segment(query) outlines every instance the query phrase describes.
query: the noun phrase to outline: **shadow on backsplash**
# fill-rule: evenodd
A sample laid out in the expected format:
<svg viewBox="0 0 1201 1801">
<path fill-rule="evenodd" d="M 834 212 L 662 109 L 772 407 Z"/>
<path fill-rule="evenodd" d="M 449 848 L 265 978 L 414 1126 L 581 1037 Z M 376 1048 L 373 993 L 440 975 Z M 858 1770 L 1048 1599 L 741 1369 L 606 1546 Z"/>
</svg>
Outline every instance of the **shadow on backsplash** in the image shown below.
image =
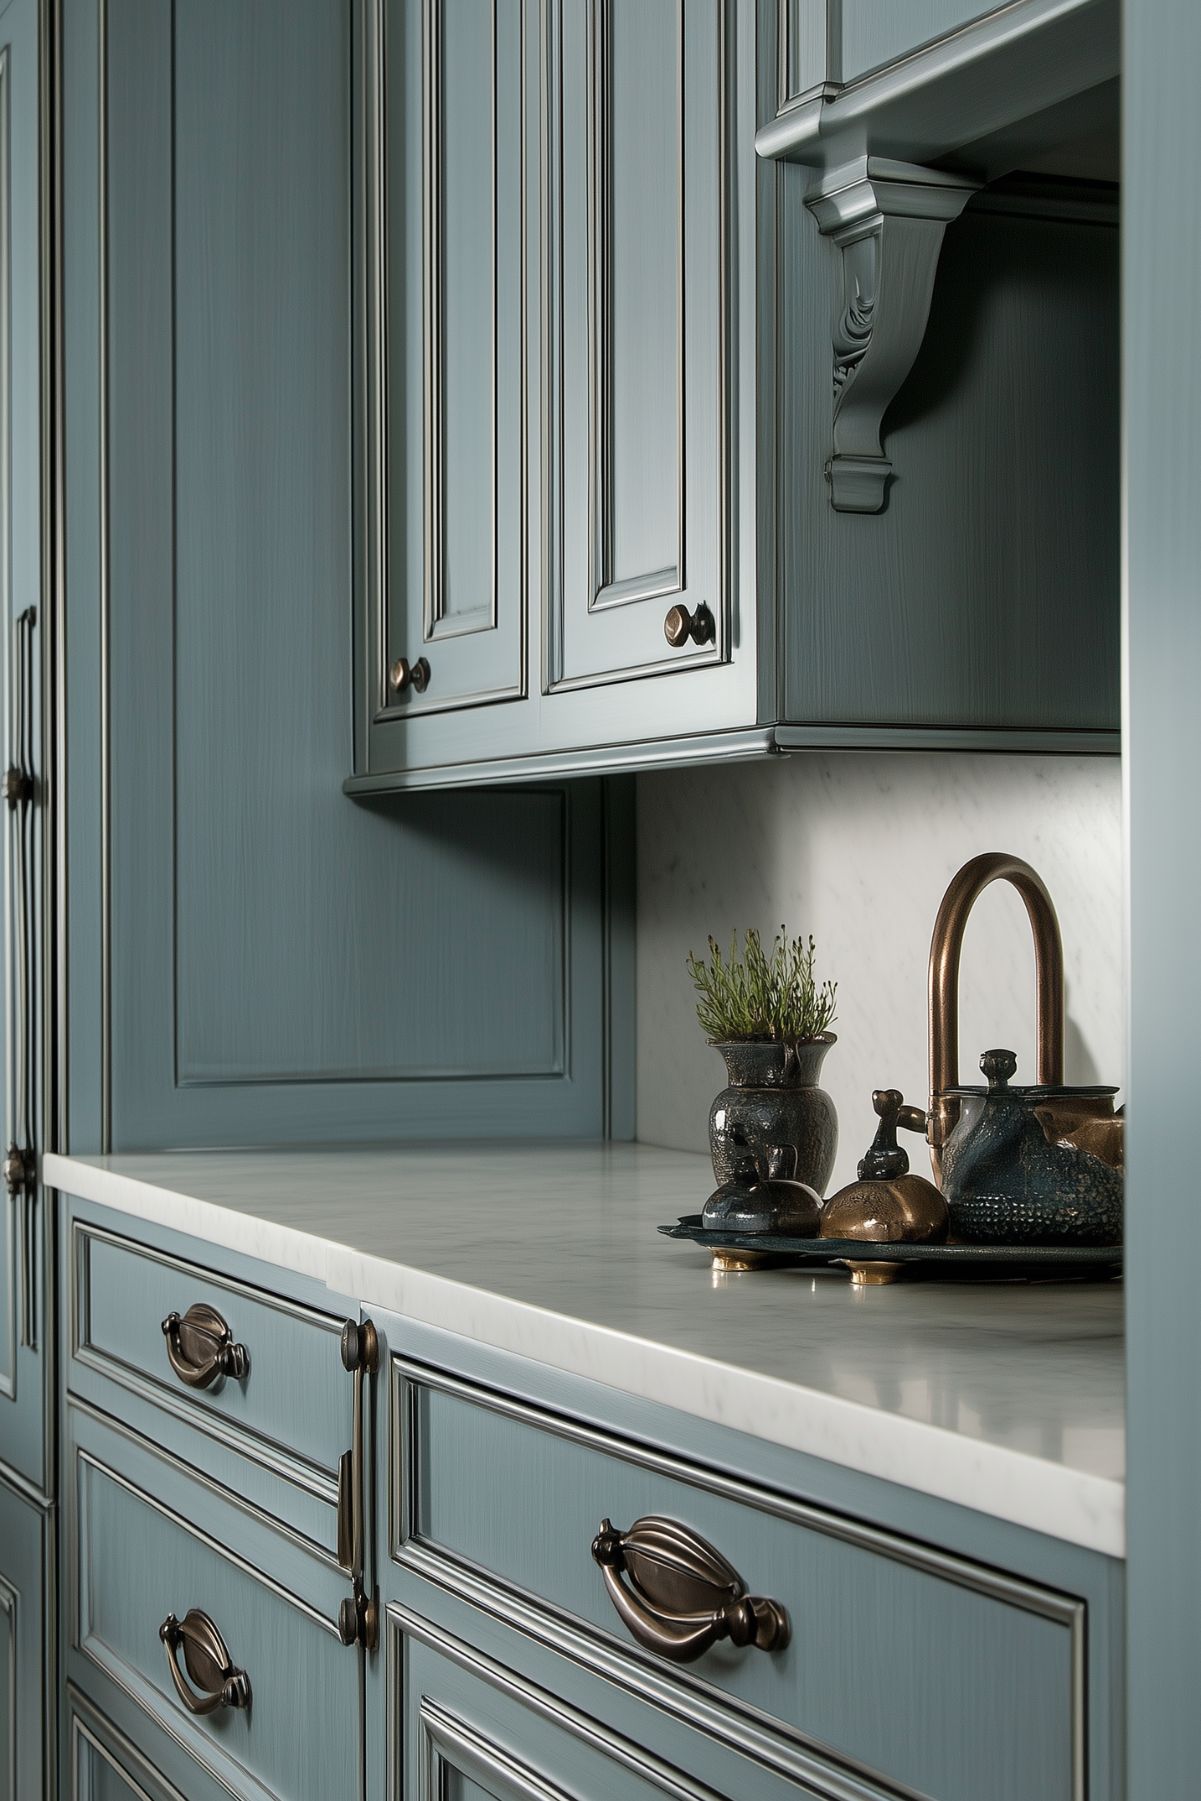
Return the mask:
<svg viewBox="0 0 1201 1801">
<path fill-rule="evenodd" d="M 926 976 L 931 930 L 946 883 L 963 862 L 984 849 L 1012 851 L 1037 867 L 1055 900 L 1064 941 L 1067 998 L 1066 1081 L 1123 1081 L 1125 1053 L 1120 764 L 1117 758 L 836 754 L 777 758 L 761 764 L 667 772 L 638 777 L 638 1137 L 647 1142 L 705 1151 L 708 1106 L 724 1079 L 721 1059 L 699 1032 L 685 956 L 712 932 L 726 943 L 733 928 L 787 926 L 818 939 L 818 974 L 838 980 L 837 1044 L 826 1061 L 822 1081 L 838 1107 L 842 1136 L 830 1190 L 851 1179 L 870 1123 L 872 1089 L 893 1086 L 924 1106 L 927 1091 Z M 1034 1080 L 1035 1027 L 1030 933 L 1021 901 L 1007 884 L 995 884 L 977 902 L 965 942 L 961 986 L 962 1080 L 977 1079 L 977 1055 L 993 1045 L 1013 1047 L 1023 1080 Z"/>
</svg>

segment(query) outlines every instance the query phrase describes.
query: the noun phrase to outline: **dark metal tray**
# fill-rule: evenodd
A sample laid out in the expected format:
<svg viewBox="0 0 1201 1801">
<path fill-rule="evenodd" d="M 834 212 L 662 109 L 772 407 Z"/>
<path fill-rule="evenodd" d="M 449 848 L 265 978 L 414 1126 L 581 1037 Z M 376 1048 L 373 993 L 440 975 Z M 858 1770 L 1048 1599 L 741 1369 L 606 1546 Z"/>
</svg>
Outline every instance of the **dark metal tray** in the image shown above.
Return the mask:
<svg viewBox="0 0 1201 1801">
<path fill-rule="evenodd" d="M 714 1264 L 729 1269 L 849 1266 L 857 1280 L 868 1282 L 891 1280 L 909 1266 L 922 1273 L 957 1280 L 972 1277 L 995 1280 L 1034 1279 L 1111 1279 L 1122 1273 L 1124 1246 L 1003 1246 L 968 1244 L 895 1244 L 717 1231 L 703 1227 L 701 1214 L 683 1216 L 676 1225 L 659 1226 L 659 1232 L 673 1239 L 689 1241 L 712 1252 Z"/>
</svg>

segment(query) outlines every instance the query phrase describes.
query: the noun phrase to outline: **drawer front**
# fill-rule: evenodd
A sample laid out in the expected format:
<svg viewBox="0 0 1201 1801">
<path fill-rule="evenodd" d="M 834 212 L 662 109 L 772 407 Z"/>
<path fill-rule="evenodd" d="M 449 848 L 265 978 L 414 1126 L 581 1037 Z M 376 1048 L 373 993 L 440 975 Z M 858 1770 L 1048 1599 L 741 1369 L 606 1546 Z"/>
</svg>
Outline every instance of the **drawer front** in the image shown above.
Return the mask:
<svg viewBox="0 0 1201 1801">
<path fill-rule="evenodd" d="M 393 1363 L 395 1497 L 392 1554 L 400 1564 L 447 1587 L 460 1586 L 480 1605 L 597 1663 L 636 1690 L 645 1670 L 669 1671 L 679 1693 L 724 1702 L 809 1748 L 883 1782 L 941 1801 L 1076 1801 L 1083 1793 L 1083 1604 L 839 1518 L 772 1496 L 416 1366 Z M 736 1569 L 751 1595 L 774 1601 L 787 1612 L 790 1638 L 773 1651 L 718 1642 L 684 1665 L 638 1643 L 617 1612 L 591 1548 L 604 1519 L 623 1532 L 647 1516 L 660 1516 L 700 1536 Z"/>
<path fill-rule="evenodd" d="M 228 1790 L 220 1787 L 175 1745 L 159 1747 L 171 1768 L 171 1775 L 87 1703 L 78 1693 L 68 1690 L 65 1729 L 66 1758 L 61 1789 L 63 1801 L 159 1801 L 229 1801 Z"/>
<path fill-rule="evenodd" d="M 346 1580 L 264 1519 L 223 1499 L 158 1449 L 72 1408 L 68 1498 L 68 1675 L 118 1717 L 121 1708 L 162 1728 L 235 1793 L 291 1801 L 321 1801 L 360 1793 L 362 1750 L 359 1654 L 340 1643 L 335 1617 Z M 225 1676 L 203 1660 L 206 1620 L 220 1637 L 227 1658 L 208 1649 Z M 160 1635 L 170 1615 L 183 1627 L 173 1646 Z M 198 1703 L 224 1695 L 211 1711 L 193 1712 L 184 1693 Z"/>
<path fill-rule="evenodd" d="M 687 1727 L 674 1728 L 669 1758 L 647 1748 L 646 1706 L 634 1701 L 614 1711 L 612 1694 L 597 1693 L 598 1710 L 590 1713 L 449 1636 L 431 1634 L 417 1617 L 393 1609 L 387 1616 L 389 1685 L 393 1698 L 386 1794 L 389 1801 L 596 1801 L 711 1801 L 722 1795 L 745 1801 L 792 1801 L 805 1791 L 740 1756 L 716 1754 L 702 1733 Z"/>
<path fill-rule="evenodd" d="M 84 1367 L 197 1422 L 210 1436 L 296 1480 L 326 1489 L 336 1481 L 339 1458 L 350 1443 L 352 1416 L 351 1382 L 340 1361 L 340 1336 L 343 1320 L 230 1279 L 176 1256 L 125 1239 L 77 1218 L 72 1223 L 72 1277 L 74 1292 L 71 1385 L 77 1388 L 76 1367 Z M 218 1372 L 206 1386 L 191 1385 L 172 1365 L 172 1352 L 185 1368 L 205 1368 L 209 1340 L 187 1332 L 188 1314 L 204 1322 L 223 1321 L 231 1336 L 230 1373 Z M 174 1315 L 181 1323 L 166 1334 L 162 1324 Z"/>
</svg>

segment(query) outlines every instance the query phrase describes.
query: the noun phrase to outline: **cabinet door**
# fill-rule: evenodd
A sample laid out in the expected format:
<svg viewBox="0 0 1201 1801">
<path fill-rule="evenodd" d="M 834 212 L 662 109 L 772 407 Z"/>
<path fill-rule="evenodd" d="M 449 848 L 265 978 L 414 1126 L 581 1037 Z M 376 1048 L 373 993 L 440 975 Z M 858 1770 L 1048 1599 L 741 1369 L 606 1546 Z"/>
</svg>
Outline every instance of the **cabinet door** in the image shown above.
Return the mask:
<svg viewBox="0 0 1201 1801">
<path fill-rule="evenodd" d="M 0 1482 L 0 1801 L 34 1801 L 42 1792 L 45 1673 L 43 1665 L 43 1581 L 45 1540 L 43 1516 L 33 1505 Z"/>
<path fill-rule="evenodd" d="M 520 698 L 525 688 L 527 310 L 526 247 L 530 220 L 522 197 L 528 156 L 537 149 L 536 10 L 528 0 L 385 0 L 373 38 L 377 130 L 367 156 L 369 176 L 380 184 L 373 213 L 380 236 L 371 257 L 377 327 L 369 336 L 370 383 L 379 407 L 372 519 L 365 567 L 377 593 L 376 718 Z M 417 679 L 396 685 L 398 659 L 421 671 Z"/>
<path fill-rule="evenodd" d="M 550 7 L 547 187 L 551 317 L 548 358 L 550 461 L 548 506 L 549 688 L 554 689 L 676 671 L 725 659 L 730 641 L 725 575 L 729 514 L 724 446 L 728 409 L 724 310 L 726 97 L 730 74 L 721 0 L 562 0 Z M 665 636 L 665 617 L 676 606 L 699 612 L 710 634 L 672 646 Z"/>
<path fill-rule="evenodd" d="M 41 566 L 40 474 L 38 0 L 13 0 L 0 15 L 0 523 L 2 606 L 0 610 L 0 751 L 6 763 L 32 773 L 39 727 L 37 670 Z M 0 1004 L 7 1027 L 0 1042 L 0 1091 L 4 1096 L 2 1144 L 31 1148 L 36 1141 L 38 964 L 36 954 L 40 825 L 31 790 L 0 810 L 4 844 L 3 957 L 0 961 Z M 40 1486 L 43 1482 L 44 1411 L 42 1206 L 37 1189 L 11 1196 L 0 1187 L 0 1460 Z"/>
</svg>

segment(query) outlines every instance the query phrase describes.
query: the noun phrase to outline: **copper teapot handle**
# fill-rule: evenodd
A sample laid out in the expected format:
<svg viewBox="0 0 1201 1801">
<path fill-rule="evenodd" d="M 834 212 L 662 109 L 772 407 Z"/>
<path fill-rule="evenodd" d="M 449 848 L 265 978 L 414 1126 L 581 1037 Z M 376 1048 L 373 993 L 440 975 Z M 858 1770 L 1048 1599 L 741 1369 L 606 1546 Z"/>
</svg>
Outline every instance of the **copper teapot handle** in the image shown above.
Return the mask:
<svg viewBox="0 0 1201 1801">
<path fill-rule="evenodd" d="M 963 866 L 947 888 L 938 912 L 931 943 L 929 970 L 930 1143 L 937 1148 L 945 1141 L 948 1122 L 942 1097 L 959 1082 L 958 1005 L 961 952 L 967 920 L 978 897 L 993 881 L 1008 880 L 1022 897 L 1032 929 L 1035 950 L 1037 1010 L 1037 1078 L 1040 1085 L 1063 1085 L 1065 1014 L 1062 941 L 1056 913 L 1047 888 L 1035 870 L 1020 857 L 997 852 L 979 855 Z"/>
</svg>

